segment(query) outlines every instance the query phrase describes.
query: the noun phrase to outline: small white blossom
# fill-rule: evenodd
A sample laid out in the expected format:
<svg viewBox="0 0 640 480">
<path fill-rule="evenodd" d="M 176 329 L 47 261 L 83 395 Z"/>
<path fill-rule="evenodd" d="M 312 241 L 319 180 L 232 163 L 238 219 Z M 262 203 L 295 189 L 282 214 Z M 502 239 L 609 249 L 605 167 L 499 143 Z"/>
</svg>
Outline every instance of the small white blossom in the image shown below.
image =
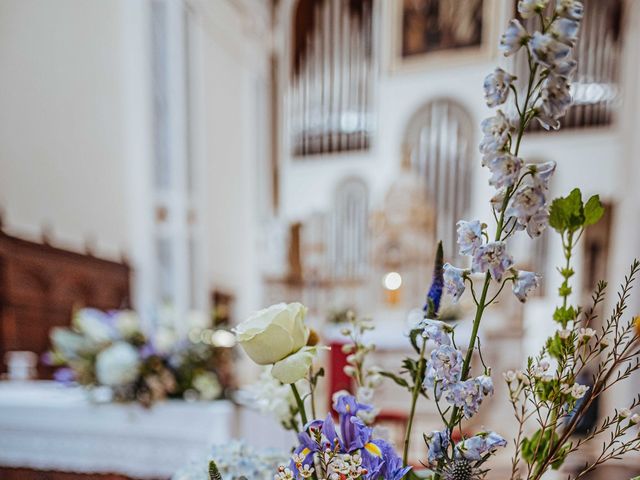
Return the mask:
<svg viewBox="0 0 640 480">
<path fill-rule="evenodd" d="M 482 161 L 483 166 L 488 167 L 492 174 L 489 180 L 489 184 L 497 188 L 509 187 L 515 184 L 518 179 L 523 163 L 521 159 L 506 152 L 501 152 L 494 154 L 486 155 Z"/>
<path fill-rule="evenodd" d="M 503 52 L 505 56 L 509 56 L 515 53 L 528 42 L 529 36 L 527 31 L 518 20 L 512 19 L 509 23 L 505 32 L 501 37 L 500 42 L 500 48 Z"/>
<path fill-rule="evenodd" d="M 504 274 L 513 264 L 513 258 L 507 253 L 505 242 L 498 241 L 488 243 L 479 247 L 473 257 L 472 266 L 473 273 L 484 273 L 488 271 L 493 279 L 499 282 Z"/>
<path fill-rule="evenodd" d="M 571 330 L 567 329 L 562 329 L 557 332 L 558 336 L 562 339 L 565 340 L 569 338 L 572 332 Z"/>
<path fill-rule="evenodd" d="M 453 301 L 457 303 L 464 292 L 465 288 L 464 280 L 466 272 L 464 269 L 458 268 L 446 263 L 443 267 L 444 272 L 443 273 L 444 284 L 447 292 L 453 297 Z"/>
<path fill-rule="evenodd" d="M 542 13 L 549 2 L 549 0 L 519 0 L 517 7 L 518 13 L 525 19 L 529 18 L 539 13 Z"/>
<path fill-rule="evenodd" d="M 582 19 L 584 12 L 584 7 L 581 1 L 575 0 L 558 0 L 556 8 L 556 13 L 560 16 L 573 19 L 578 20 Z"/>
<path fill-rule="evenodd" d="M 552 24 L 549 28 L 549 34 L 555 39 L 560 42 L 570 46 L 574 46 L 576 42 L 579 28 L 579 22 L 566 18 L 560 18 L 555 21 Z"/>
<path fill-rule="evenodd" d="M 631 416 L 632 414 L 632 412 L 628 409 L 627 408 L 623 408 L 618 412 L 618 416 L 623 419 L 625 419 Z"/>
<path fill-rule="evenodd" d="M 590 328 L 580 328 L 578 332 L 578 338 L 584 340 L 588 340 L 593 337 L 596 333 L 594 329 Z"/>
<path fill-rule="evenodd" d="M 507 100 L 509 93 L 509 89 L 516 77 L 497 67 L 492 74 L 487 75 L 484 81 L 484 91 L 486 103 L 490 107 L 495 107 L 503 103 Z"/>
<path fill-rule="evenodd" d="M 589 389 L 589 387 L 584 385 L 582 385 L 575 383 L 571 388 L 569 393 L 570 393 L 573 398 L 577 400 L 581 398 L 586 394 Z"/>
<path fill-rule="evenodd" d="M 519 270 L 512 289 L 514 294 L 521 302 L 525 302 L 529 293 L 539 286 L 540 275 L 533 272 Z"/>
<path fill-rule="evenodd" d="M 504 378 L 507 383 L 511 383 L 517 380 L 516 372 L 512 370 L 510 370 L 508 371 L 503 373 L 503 376 Z"/>
<path fill-rule="evenodd" d="M 633 414 L 630 418 L 630 423 L 634 425 L 640 423 L 640 415 L 638 414 Z"/>
<path fill-rule="evenodd" d="M 459 246 L 459 251 L 461 255 L 473 255 L 478 247 L 483 244 L 482 233 L 482 226 L 481 222 L 477 220 L 473 221 L 467 221 L 461 220 L 457 222 L 457 229 L 458 237 L 457 242 Z"/>
<path fill-rule="evenodd" d="M 552 68 L 557 62 L 565 60 L 568 56 L 570 52 L 570 46 L 558 41 L 549 34 L 543 34 L 539 32 L 535 32 L 528 44 L 531 53 L 537 63 L 548 68 Z"/>
</svg>

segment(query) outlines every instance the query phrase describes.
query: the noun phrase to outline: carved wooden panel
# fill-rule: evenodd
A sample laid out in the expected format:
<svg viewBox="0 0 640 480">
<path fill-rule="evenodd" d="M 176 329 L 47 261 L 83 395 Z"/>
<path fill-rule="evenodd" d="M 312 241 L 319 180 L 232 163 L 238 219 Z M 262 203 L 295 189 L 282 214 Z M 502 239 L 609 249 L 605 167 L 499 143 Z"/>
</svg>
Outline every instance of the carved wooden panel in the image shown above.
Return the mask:
<svg viewBox="0 0 640 480">
<path fill-rule="evenodd" d="M 67 251 L 44 244 L 35 243 L 12 237 L 0 231 L 0 361 L 5 352 L 11 350 L 27 350 L 42 354 L 49 349 L 49 332 L 52 327 L 69 325 L 73 309 L 82 306 L 94 307 L 102 309 L 122 308 L 129 306 L 129 284 L 130 268 L 126 264 L 103 260 L 92 256 Z M 47 377 L 51 371 L 43 365 L 39 365 L 39 375 Z"/>
</svg>

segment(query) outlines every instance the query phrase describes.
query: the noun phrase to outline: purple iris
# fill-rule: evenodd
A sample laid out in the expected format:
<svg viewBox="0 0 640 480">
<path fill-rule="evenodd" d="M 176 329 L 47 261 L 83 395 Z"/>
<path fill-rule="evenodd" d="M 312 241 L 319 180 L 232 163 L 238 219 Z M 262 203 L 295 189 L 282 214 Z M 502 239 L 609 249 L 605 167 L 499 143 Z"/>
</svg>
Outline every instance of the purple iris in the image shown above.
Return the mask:
<svg viewBox="0 0 640 480">
<path fill-rule="evenodd" d="M 336 425 L 330 413 L 325 420 L 314 420 L 308 423 L 298 435 L 299 445 L 294 451 L 294 455 L 289 467 L 299 479 L 298 466 L 313 465 L 314 454 L 330 449 L 342 454 L 358 452 L 362 455 L 363 465 L 367 470 L 365 480 L 400 480 L 411 467 L 404 467 L 402 461 L 395 452 L 392 446 L 383 440 L 372 440 L 373 429 L 366 426 L 356 414 L 360 411 L 366 411 L 371 410 L 371 406 L 359 403 L 352 395 L 342 395 L 335 401 L 334 408 L 339 414 L 339 436 L 336 430 Z"/>
</svg>

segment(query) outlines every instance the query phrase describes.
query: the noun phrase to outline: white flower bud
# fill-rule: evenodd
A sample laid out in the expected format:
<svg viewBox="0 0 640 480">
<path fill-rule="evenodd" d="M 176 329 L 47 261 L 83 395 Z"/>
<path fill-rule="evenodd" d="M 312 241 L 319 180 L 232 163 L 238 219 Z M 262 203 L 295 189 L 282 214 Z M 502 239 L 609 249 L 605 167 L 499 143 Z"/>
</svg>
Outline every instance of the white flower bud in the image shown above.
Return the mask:
<svg viewBox="0 0 640 480">
<path fill-rule="evenodd" d="M 355 347 L 355 345 L 353 344 L 344 344 L 341 349 L 343 354 L 348 354 L 352 353 Z"/>
<path fill-rule="evenodd" d="M 564 330 L 560 330 L 557 332 L 560 338 L 564 340 L 568 339 L 572 332 L 568 329 L 562 329 Z"/>
<path fill-rule="evenodd" d="M 516 372 L 512 370 L 510 370 L 508 371 L 503 373 L 503 376 L 505 380 L 507 383 L 511 383 L 516 380 Z"/>
<path fill-rule="evenodd" d="M 623 419 L 630 417 L 632 412 L 629 409 L 625 408 L 623 409 L 622 409 L 618 412 L 618 416 Z"/>
<path fill-rule="evenodd" d="M 630 423 L 634 425 L 640 423 L 640 415 L 638 414 L 633 414 L 630 418 Z"/>
<path fill-rule="evenodd" d="M 355 377 L 356 373 L 356 369 L 352 366 L 350 365 L 346 365 L 343 370 L 345 374 L 346 375 L 350 377 Z"/>
</svg>

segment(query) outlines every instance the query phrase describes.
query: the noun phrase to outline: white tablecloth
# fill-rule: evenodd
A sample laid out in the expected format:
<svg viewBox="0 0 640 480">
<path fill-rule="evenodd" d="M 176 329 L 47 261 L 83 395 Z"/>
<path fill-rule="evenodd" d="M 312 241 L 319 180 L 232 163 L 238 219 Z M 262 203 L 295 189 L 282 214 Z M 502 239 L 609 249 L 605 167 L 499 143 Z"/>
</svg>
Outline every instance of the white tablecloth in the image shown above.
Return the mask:
<svg viewBox="0 0 640 480">
<path fill-rule="evenodd" d="M 52 382 L 0 382 L 0 465 L 4 466 L 88 473 L 116 473 L 138 478 L 166 478 L 192 458 L 204 455 L 211 445 L 227 442 L 233 437 L 236 418 L 234 407 L 229 401 L 203 402 L 166 401 L 146 410 L 138 405 L 98 404 L 90 403 L 82 389 L 62 387 Z"/>
</svg>

